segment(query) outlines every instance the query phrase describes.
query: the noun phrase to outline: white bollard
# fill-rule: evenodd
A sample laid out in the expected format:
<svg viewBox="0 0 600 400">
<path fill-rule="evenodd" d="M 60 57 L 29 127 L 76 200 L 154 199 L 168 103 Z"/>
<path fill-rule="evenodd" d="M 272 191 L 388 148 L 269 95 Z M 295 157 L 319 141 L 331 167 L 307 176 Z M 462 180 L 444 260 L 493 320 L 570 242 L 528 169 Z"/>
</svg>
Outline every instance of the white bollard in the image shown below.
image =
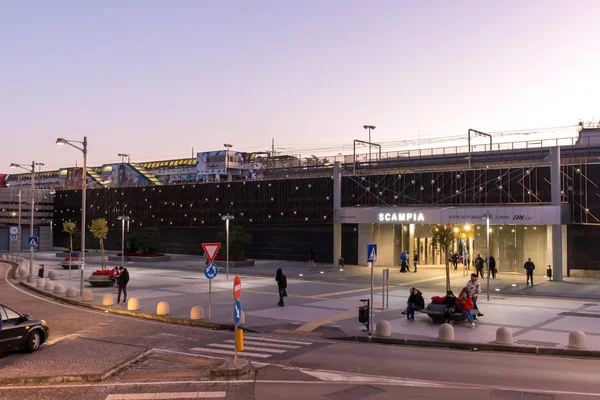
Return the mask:
<svg viewBox="0 0 600 400">
<path fill-rule="evenodd" d="M 384 337 L 390 337 L 392 332 L 391 329 L 391 325 L 389 321 L 385 320 L 380 320 L 382 321 L 377 321 L 376 326 L 375 332 L 375 336 Z"/>
<path fill-rule="evenodd" d="M 41 288 L 45 287 L 46 280 L 43 278 L 41 278 L 37 280 L 36 287 Z"/>
<path fill-rule="evenodd" d="M 46 281 L 45 284 L 44 289 L 48 291 L 53 291 L 55 286 L 53 282 L 51 281 Z"/>
<path fill-rule="evenodd" d="M 6 255 L 2 255 L 1 257 L 0 255 L 0 261 L 7 261 L 7 259 Z"/>
<path fill-rule="evenodd" d="M 35 279 L 35 276 L 33 275 L 27 275 L 27 283 L 34 283 Z"/>
<path fill-rule="evenodd" d="M 57 280 L 58 278 L 58 274 L 54 271 L 50 271 L 48 274 L 48 279 L 53 280 Z"/>
<path fill-rule="evenodd" d="M 26 278 L 28 274 L 28 270 L 23 266 L 19 266 L 18 270 L 18 274 L 20 279 L 24 279 Z"/>
<path fill-rule="evenodd" d="M 68 287 L 66 290 L 66 297 L 77 297 L 77 289 L 73 287 Z"/>
<path fill-rule="evenodd" d="M 136 298 L 130 298 L 128 301 L 127 306 L 127 310 L 130 311 L 138 311 L 140 308 L 140 304 L 138 299 Z"/>
<path fill-rule="evenodd" d="M 110 306 L 114 305 L 114 295 L 112 294 L 104 294 L 102 302 L 103 307 L 104 306 Z"/>
<path fill-rule="evenodd" d="M 587 343 L 587 339 L 585 333 L 581 330 L 573 330 L 569 335 L 569 343 L 568 347 L 574 349 L 578 349 L 582 350 L 588 348 Z"/>
<path fill-rule="evenodd" d="M 65 293 L 65 289 L 63 285 L 61 284 L 56 284 L 54 287 L 54 294 L 63 294 Z"/>
<path fill-rule="evenodd" d="M 170 312 L 169 304 L 166 302 L 162 301 L 157 304 L 156 313 L 158 315 L 168 315 Z"/>
<path fill-rule="evenodd" d="M 501 327 L 497 329 L 496 336 L 496 344 L 510 345 L 513 344 L 513 334 L 511 328 L 505 327 Z"/>
<path fill-rule="evenodd" d="M 89 302 L 93 301 L 93 295 L 92 291 L 88 289 L 84 289 L 82 295 L 82 301 L 85 302 Z"/>
<path fill-rule="evenodd" d="M 454 341 L 455 339 L 454 329 L 452 325 L 447 323 L 445 323 L 440 326 L 439 331 L 439 340 L 442 341 Z"/>
<path fill-rule="evenodd" d="M 203 319 L 204 315 L 203 308 L 200 306 L 196 305 L 191 308 L 190 315 L 190 319 L 193 320 L 199 320 Z"/>
</svg>

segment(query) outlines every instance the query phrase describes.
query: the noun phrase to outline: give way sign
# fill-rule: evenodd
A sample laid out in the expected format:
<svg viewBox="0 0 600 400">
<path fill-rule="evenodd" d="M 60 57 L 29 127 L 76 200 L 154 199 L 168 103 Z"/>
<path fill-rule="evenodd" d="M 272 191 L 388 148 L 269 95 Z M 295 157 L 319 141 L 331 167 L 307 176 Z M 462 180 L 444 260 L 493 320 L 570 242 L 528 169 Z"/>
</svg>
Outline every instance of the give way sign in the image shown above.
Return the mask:
<svg viewBox="0 0 600 400">
<path fill-rule="evenodd" d="M 202 247 L 206 255 L 209 262 L 210 263 L 212 263 L 217 254 L 220 247 L 220 243 L 204 243 L 203 242 Z"/>
<path fill-rule="evenodd" d="M 233 287 L 233 291 L 234 299 L 238 301 L 241 295 L 242 286 L 241 284 L 241 280 L 240 276 L 236 276 L 234 279 Z"/>
</svg>

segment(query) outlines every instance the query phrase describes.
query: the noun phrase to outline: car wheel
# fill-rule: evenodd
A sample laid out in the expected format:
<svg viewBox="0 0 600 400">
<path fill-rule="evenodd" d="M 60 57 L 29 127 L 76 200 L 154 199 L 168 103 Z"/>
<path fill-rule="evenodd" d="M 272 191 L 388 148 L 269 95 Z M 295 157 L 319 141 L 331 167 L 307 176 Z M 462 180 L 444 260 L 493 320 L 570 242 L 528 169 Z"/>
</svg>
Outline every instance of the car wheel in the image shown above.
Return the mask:
<svg viewBox="0 0 600 400">
<path fill-rule="evenodd" d="M 32 332 L 31 332 L 28 338 L 25 346 L 27 351 L 30 352 L 34 352 L 38 350 L 41 345 L 42 341 L 41 335 L 39 331 L 40 330 L 36 330 Z"/>
</svg>

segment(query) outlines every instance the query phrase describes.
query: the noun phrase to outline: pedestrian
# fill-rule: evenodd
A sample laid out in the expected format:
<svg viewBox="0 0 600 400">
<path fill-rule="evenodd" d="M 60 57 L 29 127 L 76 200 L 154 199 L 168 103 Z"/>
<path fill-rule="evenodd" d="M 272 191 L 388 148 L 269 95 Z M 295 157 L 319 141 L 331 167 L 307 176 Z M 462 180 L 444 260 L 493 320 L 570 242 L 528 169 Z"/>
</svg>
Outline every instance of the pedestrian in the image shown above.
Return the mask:
<svg viewBox="0 0 600 400">
<path fill-rule="evenodd" d="M 471 327 L 474 328 L 475 326 L 474 318 L 471 311 L 474 308 L 473 299 L 469 294 L 468 288 L 463 288 L 459 295 L 457 302 L 459 308 L 463 314 L 471 324 Z"/>
<path fill-rule="evenodd" d="M 417 268 L 419 260 L 419 256 L 417 252 L 415 251 L 414 250 L 413 259 L 414 269 L 414 273 L 416 273 L 417 272 Z"/>
<path fill-rule="evenodd" d="M 402 310 L 402 315 L 406 315 L 408 312 L 408 306 L 403 312 Z M 410 288 L 409 291 L 409 298 L 413 293 L 413 288 Z"/>
<path fill-rule="evenodd" d="M 496 261 L 494 257 L 490 255 L 489 260 L 489 273 L 491 273 L 493 279 L 497 278 L 496 277 L 497 272 Z"/>
<path fill-rule="evenodd" d="M 480 274 L 482 279 L 484 278 L 483 270 L 484 268 L 484 261 L 480 254 L 478 253 L 474 261 L 475 263 L 475 267 L 477 276 L 478 278 Z"/>
<path fill-rule="evenodd" d="M 113 280 L 113 285 L 114 285 L 117 279 L 119 272 L 119 270 L 117 266 L 115 266 L 109 273 L 109 278 L 112 282 Z"/>
<path fill-rule="evenodd" d="M 129 273 L 127 269 L 122 266 L 119 269 L 119 274 L 117 280 L 118 288 L 117 305 L 120 301 L 121 293 L 123 293 L 124 297 L 123 303 L 127 303 L 127 287 L 129 280 Z"/>
<path fill-rule="evenodd" d="M 407 262 L 407 254 L 405 250 L 404 250 L 401 255 L 400 258 L 401 264 L 401 268 L 400 272 L 403 273 L 407 272 L 408 271 Z"/>
<path fill-rule="evenodd" d="M 280 298 L 277 306 L 284 307 L 284 302 L 283 298 L 287 296 L 287 280 L 286 275 L 284 275 L 281 268 L 280 268 L 276 270 L 276 275 L 275 279 L 277 283 L 278 287 L 279 298 Z"/>
<path fill-rule="evenodd" d="M 533 272 L 535 269 L 535 265 L 531 260 L 531 258 L 528 258 L 528 260 L 524 265 L 524 269 L 526 270 L 527 278 L 527 286 L 529 283 L 530 280 L 533 287 Z"/>
<path fill-rule="evenodd" d="M 459 254 L 455 252 L 452 256 L 451 259 L 452 265 L 453 263 L 454 270 L 457 270 L 459 257 L 458 255 Z"/>
<path fill-rule="evenodd" d="M 316 267 L 314 260 L 314 253 L 313 248 L 310 248 L 309 253 L 309 262 L 308 264 L 309 268 L 314 267 Z"/>
<path fill-rule="evenodd" d="M 480 282 L 478 280 L 478 275 L 474 273 L 471 275 L 471 279 L 467 283 L 465 289 L 467 289 L 469 296 L 472 298 L 473 306 L 472 308 L 477 308 L 477 314 L 474 318 L 485 316 L 480 311 L 478 307 L 477 302 L 478 296 L 481 292 Z"/>
<path fill-rule="evenodd" d="M 407 304 L 407 320 L 414 320 L 414 315 L 415 311 L 419 311 L 424 309 L 425 305 L 424 303 L 424 299 L 421 292 L 415 288 L 411 288 L 411 294 L 408 299 Z"/>
<path fill-rule="evenodd" d="M 464 265 L 463 275 L 465 276 L 467 275 L 469 270 L 470 270 L 470 263 L 471 261 L 469 252 L 467 251 L 464 255 L 463 261 Z"/>
<path fill-rule="evenodd" d="M 446 322 L 446 323 L 453 324 L 453 320 L 452 313 L 453 315 L 456 311 L 457 306 L 458 307 L 457 303 L 457 299 L 456 297 L 450 289 L 450 291 L 449 290 L 444 298 L 443 304 L 445 305 L 444 313 Z"/>
</svg>

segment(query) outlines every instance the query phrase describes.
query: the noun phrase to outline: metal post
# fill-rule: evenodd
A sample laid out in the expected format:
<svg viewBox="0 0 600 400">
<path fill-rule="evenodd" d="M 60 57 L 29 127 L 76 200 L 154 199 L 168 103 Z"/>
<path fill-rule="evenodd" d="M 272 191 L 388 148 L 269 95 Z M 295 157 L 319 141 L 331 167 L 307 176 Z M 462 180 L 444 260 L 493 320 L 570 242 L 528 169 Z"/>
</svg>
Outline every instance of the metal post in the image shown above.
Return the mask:
<svg viewBox="0 0 600 400">
<path fill-rule="evenodd" d="M 228 279 L 229 271 L 229 219 L 230 218 L 226 219 L 226 239 L 227 243 L 226 256 L 226 279 Z"/>
<path fill-rule="evenodd" d="M 371 286 L 370 297 L 369 318 L 369 329 L 368 333 L 369 337 L 369 342 L 371 339 L 372 330 L 373 322 L 373 308 L 374 302 L 373 304 L 374 290 L 374 269 L 372 261 L 368 264 L 370 265 L 371 273 Z"/>
<path fill-rule="evenodd" d="M 125 228 L 125 218 L 122 218 L 122 243 L 121 262 L 121 266 L 124 266 L 124 254 Z"/>
<path fill-rule="evenodd" d="M 486 219 L 487 237 L 487 290 L 487 301 L 491 300 L 490 299 L 490 229 L 489 225 L 490 221 L 489 216 L 489 212 L 488 215 Z"/>
<path fill-rule="evenodd" d="M 19 191 L 18 196 L 19 200 L 18 211 L 18 252 L 17 254 L 19 257 L 22 250 L 22 182 L 20 179 L 19 184 Z"/>
<path fill-rule="evenodd" d="M 237 364 L 238 360 L 237 341 L 237 337 L 238 325 L 239 324 L 235 323 L 234 334 L 234 346 L 235 350 L 234 357 L 234 363 Z"/>
<path fill-rule="evenodd" d="M 83 151 L 82 179 L 82 197 L 81 220 L 81 245 L 80 268 L 79 266 L 80 274 L 80 297 L 83 292 L 84 280 L 83 275 L 85 268 L 85 248 L 86 244 L 85 240 L 86 226 L 86 200 L 87 178 L 87 136 L 84 136 L 82 153 Z"/>
<path fill-rule="evenodd" d="M 35 201 L 35 162 L 32 162 L 31 176 L 30 199 L 31 210 L 30 211 L 31 220 L 30 225 L 30 236 L 33 237 L 34 235 L 34 223 Z M 33 257 L 34 249 L 31 245 L 29 249 L 30 253 L 30 263 L 29 274 L 33 282 Z"/>
<path fill-rule="evenodd" d="M 385 308 L 385 278 L 386 270 L 385 268 L 382 272 L 382 305 L 381 309 L 384 310 Z"/>
<path fill-rule="evenodd" d="M 212 288 L 212 279 L 209 279 L 209 291 L 208 308 L 208 318 L 210 321 L 211 317 L 211 306 Z"/>
</svg>

